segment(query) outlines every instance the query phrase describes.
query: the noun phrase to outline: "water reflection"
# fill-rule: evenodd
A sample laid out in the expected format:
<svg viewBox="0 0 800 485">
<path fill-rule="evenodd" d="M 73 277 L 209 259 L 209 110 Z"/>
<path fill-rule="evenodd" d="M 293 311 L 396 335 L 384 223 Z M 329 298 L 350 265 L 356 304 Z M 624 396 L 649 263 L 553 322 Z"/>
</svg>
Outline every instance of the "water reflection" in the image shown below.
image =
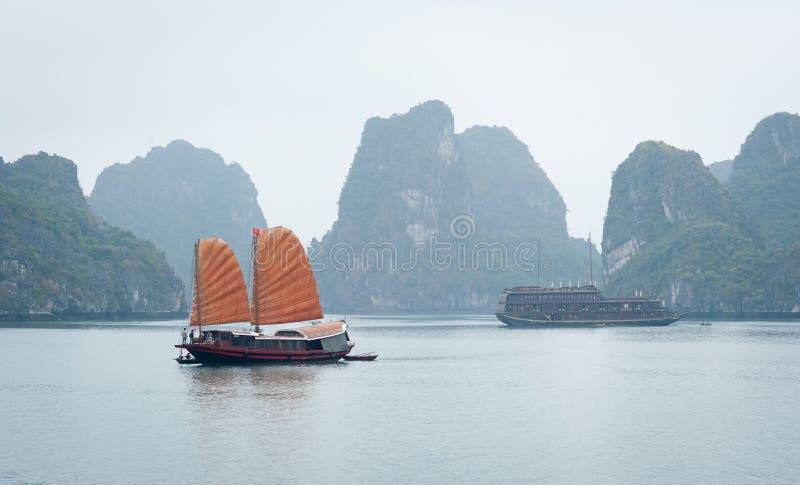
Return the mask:
<svg viewBox="0 0 800 485">
<path fill-rule="evenodd" d="M 222 413 L 236 409 L 268 408 L 276 419 L 291 418 L 292 410 L 298 407 L 312 397 L 317 376 L 315 366 L 305 365 L 266 366 L 201 366 L 186 366 L 182 370 L 186 378 L 188 397 L 191 406 L 201 419 L 210 420 Z"/>
<path fill-rule="evenodd" d="M 300 422 L 310 406 L 319 399 L 320 388 L 324 380 L 319 374 L 325 366 L 297 365 L 201 366 L 185 366 L 181 369 L 186 385 L 187 410 L 194 425 L 190 435 L 197 441 L 202 441 L 206 436 L 214 438 L 201 446 L 207 453 L 219 453 L 219 443 L 234 441 L 243 449 L 266 449 L 275 444 L 271 442 L 275 437 L 289 434 L 293 423 Z M 295 435 L 304 433 L 302 429 L 292 431 Z"/>
<path fill-rule="evenodd" d="M 312 366 L 297 365 L 275 366 L 214 366 L 201 365 L 197 366 L 188 366 L 184 368 L 188 381 L 190 394 L 197 397 L 198 402 L 222 398 L 233 399 L 240 397 L 250 398 L 254 396 L 258 397 L 280 399 L 295 399 L 302 398 L 309 389 L 315 378 Z"/>
</svg>

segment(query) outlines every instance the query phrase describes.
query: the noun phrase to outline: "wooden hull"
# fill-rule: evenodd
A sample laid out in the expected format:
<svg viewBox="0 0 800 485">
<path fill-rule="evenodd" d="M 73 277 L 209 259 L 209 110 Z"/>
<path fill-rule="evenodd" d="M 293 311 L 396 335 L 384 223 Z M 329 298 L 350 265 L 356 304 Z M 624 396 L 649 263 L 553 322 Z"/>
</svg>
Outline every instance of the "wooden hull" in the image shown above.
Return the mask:
<svg viewBox="0 0 800 485">
<path fill-rule="evenodd" d="M 186 349 L 199 363 L 208 364 L 272 364 L 303 363 L 334 362 L 339 360 L 349 353 L 350 349 L 343 351 L 331 353 L 317 350 L 313 351 L 260 351 L 252 349 L 236 349 L 228 347 L 222 347 L 206 344 L 182 344 L 175 347 Z"/>
<path fill-rule="evenodd" d="M 643 319 L 595 320 L 551 320 L 544 318 L 541 313 L 527 314 L 497 313 L 496 316 L 500 321 L 510 326 L 533 327 L 593 327 L 616 326 L 665 326 L 677 322 L 684 314 L 667 314 L 662 317 Z"/>
<path fill-rule="evenodd" d="M 186 364 L 190 365 L 194 364 L 198 364 L 201 363 L 190 354 L 186 354 L 175 358 L 176 362 L 180 364 Z"/>
<path fill-rule="evenodd" d="M 377 359 L 378 355 L 374 353 L 369 353 L 365 354 L 348 355 L 344 357 L 345 360 L 352 361 L 372 361 Z"/>
</svg>

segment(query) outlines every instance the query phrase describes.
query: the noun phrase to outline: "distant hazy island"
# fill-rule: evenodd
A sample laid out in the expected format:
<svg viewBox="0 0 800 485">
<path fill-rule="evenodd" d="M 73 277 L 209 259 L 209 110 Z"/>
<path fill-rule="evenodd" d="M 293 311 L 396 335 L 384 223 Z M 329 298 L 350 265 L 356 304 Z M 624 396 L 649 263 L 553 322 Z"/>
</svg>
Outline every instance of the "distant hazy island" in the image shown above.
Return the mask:
<svg viewBox="0 0 800 485">
<path fill-rule="evenodd" d="M 359 146 L 340 196 L 338 219 L 322 240 L 312 242 L 312 258 L 320 264 L 316 273 L 324 308 L 340 312 L 487 311 L 494 309 L 500 289 L 509 285 L 536 284 L 538 262 L 548 266 L 539 272 L 542 281 L 589 282 L 587 241 L 569 237 L 566 224 L 566 205 L 557 190 L 522 142 L 509 130 L 501 127 L 476 126 L 458 134 L 454 133 L 454 118 L 449 108 L 440 101 L 429 101 L 388 119 L 372 118 L 366 121 Z M 594 254 L 595 274 L 600 277 L 599 254 Z M 541 258 L 536 254 L 541 240 Z"/>
<path fill-rule="evenodd" d="M 339 200 L 338 218 L 327 233 L 308 247 L 326 312 L 492 311 L 501 288 L 520 285 L 575 284 L 593 279 L 608 294 L 632 294 L 637 291 L 665 301 L 674 310 L 712 312 L 783 312 L 800 310 L 800 116 L 777 112 L 758 123 L 734 159 L 705 165 L 698 154 L 657 141 L 640 142 L 614 172 L 600 253 L 585 240 L 568 236 L 565 201 L 526 147 L 508 128 L 476 126 L 455 134 L 452 111 L 442 101 L 428 101 L 400 115 L 368 119 Z M 266 226 L 254 183 L 239 165 L 226 163 L 217 153 L 178 140 L 127 163 L 105 168 L 87 201 L 78 184 L 74 162 L 41 152 L 0 167 L 0 318 L 14 319 L 40 316 L 155 314 L 184 311 L 191 282 L 191 246 L 198 237 L 219 236 L 229 242 L 241 263 L 246 263 L 250 228 Z"/>
<path fill-rule="evenodd" d="M 163 147 L 155 147 L 144 157 L 138 157 L 129 163 L 109 166 L 99 175 L 88 202 L 96 214 L 109 223 L 128 230 L 141 238 L 149 240 L 165 252 L 167 260 L 187 286 L 191 290 L 193 245 L 198 238 L 217 236 L 227 241 L 243 265 L 248 261 L 250 242 L 249 235 L 252 227 L 266 227 L 266 221 L 257 200 L 257 191 L 247 172 L 237 164 L 226 164 L 220 155 L 208 149 L 198 148 L 183 140 L 176 140 Z"/>
</svg>

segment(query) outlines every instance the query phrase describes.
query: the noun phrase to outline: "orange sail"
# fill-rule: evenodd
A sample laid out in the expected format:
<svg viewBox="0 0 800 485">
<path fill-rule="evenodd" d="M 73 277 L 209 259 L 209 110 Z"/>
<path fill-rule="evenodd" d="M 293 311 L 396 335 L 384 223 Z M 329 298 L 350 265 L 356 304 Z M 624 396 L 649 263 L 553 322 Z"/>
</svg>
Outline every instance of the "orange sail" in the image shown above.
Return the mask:
<svg viewBox="0 0 800 485">
<path fill-rule="evenodd" d="M 211 325 L 235 322 L 249 321 L 249 310 L 247 290 L 240 266 L 232 250 L 224 240 L 216 238 L 201 238 L 196 245 L 194 284 L 194 295 L 190 325 Z"/>
<path fill-rule="evenodd" d="M 295 322 L 319 319 L 323 316 L 315 279 L 305 249 L 295 234 L 287 228 L 279 226 L 261 230 L 257 236 L 254 253 L 253 298 L 251 309 L 251 322 L 257 325 Z"/>
</svg>

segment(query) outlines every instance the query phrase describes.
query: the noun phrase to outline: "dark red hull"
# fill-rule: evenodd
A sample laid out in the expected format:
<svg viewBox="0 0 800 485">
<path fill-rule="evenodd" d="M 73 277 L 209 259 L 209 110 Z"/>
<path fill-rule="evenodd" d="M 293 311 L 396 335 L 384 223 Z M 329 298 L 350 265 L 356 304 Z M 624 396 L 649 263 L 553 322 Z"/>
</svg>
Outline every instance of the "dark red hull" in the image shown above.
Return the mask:
<svg viewBox="0 0 800 485">
<path fill-rule="evenodd" d="M 222 347 L 206 344 L 183 344 L 175 347 L 186 349 L 199 363 L 214 364 L 274 364 L 328 362 L 337 361 L 341 359 L 350 352 L 350 348 L 344 351 L 331 353 L 319 350 L 307 351 L 262 351 L 254 349 L 239 349 L 227 347 Z"/>
</svg>

